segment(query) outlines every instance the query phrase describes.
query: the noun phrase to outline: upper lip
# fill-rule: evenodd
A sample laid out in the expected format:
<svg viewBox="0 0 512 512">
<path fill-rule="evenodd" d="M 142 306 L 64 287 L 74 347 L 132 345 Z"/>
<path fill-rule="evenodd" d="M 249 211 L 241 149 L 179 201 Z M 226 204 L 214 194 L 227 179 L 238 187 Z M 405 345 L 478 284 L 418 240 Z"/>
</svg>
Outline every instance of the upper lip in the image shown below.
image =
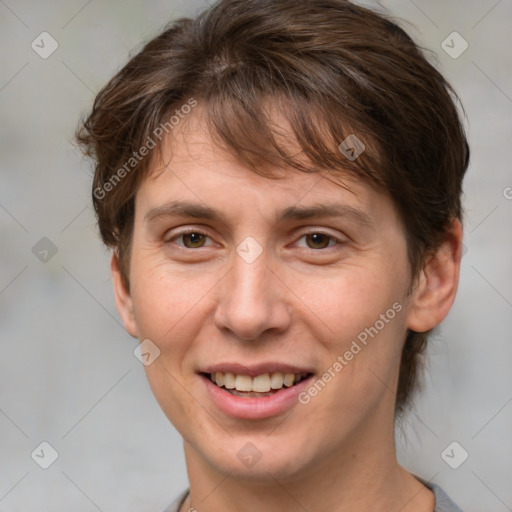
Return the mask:
<svg viewBox="0 0 512 512">
<path fill-rule="evenodd" d="M 224 373 L 231 373 L 237 375 L 243 375 L 253 377 L 267 373 L 271 374 L 274 373 L 290 374 L 313 373 L 311 369 L 292 365 L 274 362 L 262 363 L 248 366 L 237 363 L 232 363 L 227 362 L 223 363 L 218 363 L 204 368 L 200 373 L 206 373 L 213 374 L 217 372 Z"/>
</svg>

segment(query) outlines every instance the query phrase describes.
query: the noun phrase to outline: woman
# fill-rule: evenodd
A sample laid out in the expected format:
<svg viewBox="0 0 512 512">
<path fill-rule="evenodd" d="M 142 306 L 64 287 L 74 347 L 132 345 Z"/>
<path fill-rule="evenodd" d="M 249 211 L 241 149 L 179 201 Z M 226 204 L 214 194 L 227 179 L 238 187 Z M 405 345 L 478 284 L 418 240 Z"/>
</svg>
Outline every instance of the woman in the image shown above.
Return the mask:
<svg viewBox="0 0 512 512">
<path fill-rule="evenodd" d="M 418 362 L 430 331 L 446 317 L 456 295 L 462 246 L 461 189 L 470 154 L 451 88 L 402 29 L 382 16 L 343 0 L 222 0 L 193 19 L 180 19 L 149 43 L 100 92 L 77 137 L 96 162 L 93 199 L 103 241 L 113 249 L 112 270 L 117 308 L 128 332 L 141 340 L 140 351 L 151 388 L 164 412 L 183 437 L 190 487 L 166 511 L 361 511 L 444 512 L 460 510 L 438 486 L 408 472 L 395 460 L 394 419 L 406 410 L 419 377 Z"/>
</svg>

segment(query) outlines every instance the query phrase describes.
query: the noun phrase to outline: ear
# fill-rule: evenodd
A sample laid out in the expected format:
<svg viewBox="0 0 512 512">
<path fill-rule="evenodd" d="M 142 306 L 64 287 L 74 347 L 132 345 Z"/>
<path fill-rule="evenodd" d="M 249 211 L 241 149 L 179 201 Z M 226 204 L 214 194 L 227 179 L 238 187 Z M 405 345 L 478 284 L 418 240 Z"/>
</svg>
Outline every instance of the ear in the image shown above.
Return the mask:
<svg viewBox="0 0 512 512">
<path fill-rule="evenodd" d="M 132 336 L 138 338 L 138 336 L 133 307 L 133 301 L 129 290 L 123 280 L 120 268 L 118 253 L 114 250 L 111 261 L 111 270 L 114 288 L 115 301 L 118 312 L 128 333 Z"/>
<path fill-rule="evenodd" d="M 459 219 L 454 219 L 440 247 L 427 259 L 411 295 L 407 315 L 407 328 L 417 332 L 425 332 L 440 324 L 447 315 L 455 299 L 459 279 L 460 265 L 462 254 L 462 227 Z"/>
</svg>

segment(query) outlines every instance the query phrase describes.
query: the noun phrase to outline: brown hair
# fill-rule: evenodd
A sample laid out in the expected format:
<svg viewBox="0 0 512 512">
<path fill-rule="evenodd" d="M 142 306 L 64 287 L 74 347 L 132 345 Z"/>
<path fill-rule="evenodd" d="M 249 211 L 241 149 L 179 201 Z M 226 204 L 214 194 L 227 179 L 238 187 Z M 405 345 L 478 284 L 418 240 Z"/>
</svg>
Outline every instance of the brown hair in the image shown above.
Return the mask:
<svg viewBox="0 0 512 512">
<path fill-rule="evenodd" d="M 405 226 L 412 279 L 419 273 L 427 253 L 436 248 L 453 218 L 461 218 L 461 183 L 469 161 L 469 149 L 455 103 L 457 97 L 442 75 L 428 62 L 408 35 L 388 18 L 344 0 L 223 0 L 193 18 L 174 21 L 126 64 L 97 95 L 92 111 L 76 132 L 85 153 L 96 161 L 93 185 L 93 201 L 103 242 L 119 252 L 122 273 L 127 287 L 134 213 L 134 197 L 155 156 L 141 157 L 143 147 L 156 146 L 157 154 L 162 127 L 170 134 L 172 115 L 186 112 L 183 106 L 201 100 L 207 108 L 207 124 L 213 139 L 253 171 L 272 179 L 271 166 L 309 172 L 352 173 L 387 194 L 392 200 Z M 403 350 L 395 411 L 402 412 L 418 379 L 418 363 L 429 333 L 408 332 Z M 287 138 L 271 121 L 268 104 L 276 104 L 292 130 L 301 152 L 283 143 Z M 349 134 L 356 134 L 367 148 L 356 160 L 349 159 L 337 147 Z"/>
</svg>

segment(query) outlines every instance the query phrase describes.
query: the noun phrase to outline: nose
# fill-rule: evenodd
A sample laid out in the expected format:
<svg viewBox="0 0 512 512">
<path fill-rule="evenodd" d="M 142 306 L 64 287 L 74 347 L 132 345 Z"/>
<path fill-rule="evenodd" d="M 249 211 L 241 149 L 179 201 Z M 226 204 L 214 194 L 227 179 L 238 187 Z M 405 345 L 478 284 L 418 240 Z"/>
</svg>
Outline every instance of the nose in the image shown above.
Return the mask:
<svg viewBox="0 0 512 512">
<path fill-rule="evenodd" d="M 260 339 L 271 332 L 275 335 L 286 330 L 290 323 L 290 306 L 287 300 L 287 287 L 274 271 L 269 268 L 266 253 L 264 252 L 254 261 L 250 264 L 237 254 L 234 254 L 230 270 L 222 281 L 222 285 L 218 291 L 219 295 L 214 318 L 214 322 L 219 329 L 224 331 L 228 330 L 238 339 L 248 341 Z"/>
</svg>

